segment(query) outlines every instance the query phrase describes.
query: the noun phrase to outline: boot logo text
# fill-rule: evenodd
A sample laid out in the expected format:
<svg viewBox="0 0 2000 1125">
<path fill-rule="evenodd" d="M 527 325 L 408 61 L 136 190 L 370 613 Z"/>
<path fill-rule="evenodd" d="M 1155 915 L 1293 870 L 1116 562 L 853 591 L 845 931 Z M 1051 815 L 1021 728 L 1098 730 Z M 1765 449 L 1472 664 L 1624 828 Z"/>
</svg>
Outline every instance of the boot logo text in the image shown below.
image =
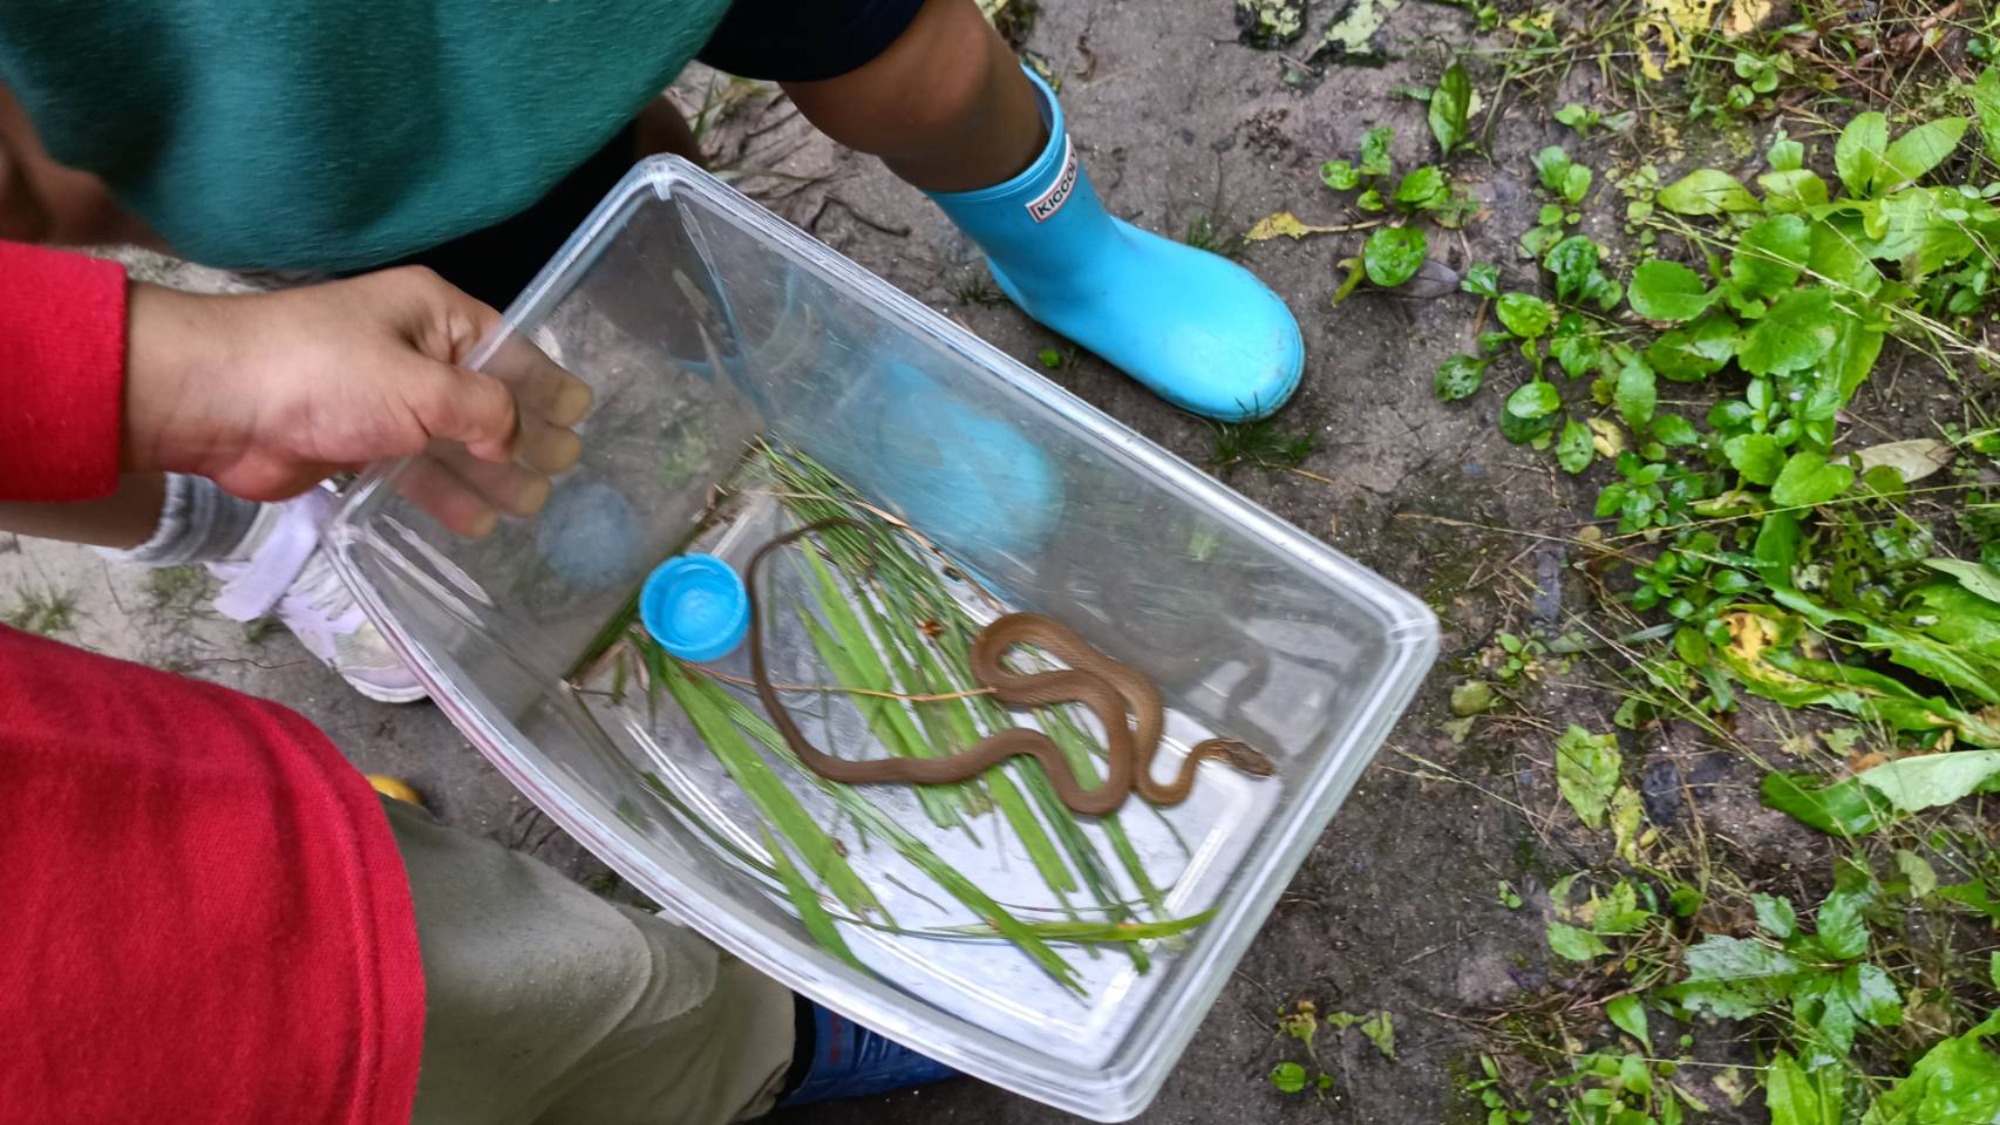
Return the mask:
<svg viewBox="0 0 2000 1125">
<path fill-rule="evenodd" d="M 1038 223 L 1045 221 L 1055 215 L 1073 194 L 1079 175 L 1077 158 L 1069 138 L 1065 136 L 1064 157 L 1061 173 L 1054 184 L 1043 194 L 1026 204 L 1026 208 L 1033 220 Z"/>
</svg>

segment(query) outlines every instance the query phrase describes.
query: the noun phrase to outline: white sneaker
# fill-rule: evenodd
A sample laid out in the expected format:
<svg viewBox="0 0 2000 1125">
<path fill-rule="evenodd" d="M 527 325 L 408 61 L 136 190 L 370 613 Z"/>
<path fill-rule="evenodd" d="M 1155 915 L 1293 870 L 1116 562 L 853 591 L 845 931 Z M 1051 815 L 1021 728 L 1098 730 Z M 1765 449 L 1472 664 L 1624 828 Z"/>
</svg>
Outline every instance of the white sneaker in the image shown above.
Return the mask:
<svg viewBox="0 0 2000 1125">
<path fill-rule="evenodd" d="M 208 564 L 208 569 L 225 583 L 214 605 L 224 616 L 247 623 L 274 611 L 302 644 L 367 698 L 386 703 L 413 703 L 426 697 L 426 688 L 369 621 L 330 563 L 320 543 L 320 529 L 334 498 L 325 489 L 316 489 L 289 502 L 265 505 L 233 558 Z"/>
</svg>

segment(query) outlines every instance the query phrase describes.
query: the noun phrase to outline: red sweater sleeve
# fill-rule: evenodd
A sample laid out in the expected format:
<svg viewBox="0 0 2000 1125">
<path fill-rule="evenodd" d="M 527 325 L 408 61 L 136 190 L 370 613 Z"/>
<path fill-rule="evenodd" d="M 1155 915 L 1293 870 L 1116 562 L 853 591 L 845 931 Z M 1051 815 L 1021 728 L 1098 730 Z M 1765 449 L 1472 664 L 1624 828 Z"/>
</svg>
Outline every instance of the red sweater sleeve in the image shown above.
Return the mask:
<svg viewBox="0 0 2000 1125">
<path fill-rule="evenodd" d="M 412 898 L 391 827 L 369 783 L 303 718 L 274 704 L 0 627 L 0 854 L 7 866 L 0 899 L 0 1122 L 89 1125 L 111 1122 L 409 1125 L 421 1055 L 425 989 Z"/>
<path fill-rule="evenodd" d="M 108 495 L 116 486 L 119 469 L 126 340 L 126 280 L 122 266 L 79 255 L 0 241 L 0 501 L 73 501 Z"/>
</svg>

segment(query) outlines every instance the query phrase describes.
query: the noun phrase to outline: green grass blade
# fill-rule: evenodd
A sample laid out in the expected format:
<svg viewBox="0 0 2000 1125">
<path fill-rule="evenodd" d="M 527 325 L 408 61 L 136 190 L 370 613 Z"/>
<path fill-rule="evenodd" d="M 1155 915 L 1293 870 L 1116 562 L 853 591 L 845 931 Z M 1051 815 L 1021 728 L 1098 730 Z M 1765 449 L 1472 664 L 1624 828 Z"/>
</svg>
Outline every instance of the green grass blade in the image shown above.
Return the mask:
<svg viewBox="0 0 2000 1125">
<path fill-rule="evenodd" d="M 808 933 L 823 947 L 858 969 L 866 970 L 845 941 L 815 888 L 802 874 L 780 842 L 774 838 L 768 828 L 759 827 L 776 872 Z"/>
<path fill-rule="evenodd" d="M 713 753 L 766 820 L 793 844 L 810 869 L 846 907 L 861 916 L 882 906 L 844 858 L 828 834 L 729 719 L 711 683 L 690 678 L 677 661 L 663 658 L 652 661 L 654 670 Z"/>
<path fill-rule="evenodd" d="M 1212 909 L 1188 917 L 1151 921 L 1104 922 L 1074 921 L 1024 922 L 1027 927 L 1046 940 L 1059 943 L 1096 944 L 1131 943 L 1169 938 L 1189 932 L 1210 920 L 1214 914 Z M 992 928 L 981 923 L 958 927 L 945 927 L 946 932 L 989 938 L 993 936 Z"/>
<path fill-rule="evenodd" d="M 1038 873 L 1058 898 L 1077 889 L 1075 878 L 1005 770 L 990 770 L 981 778 L 990 797 L 1022 843 Z M 904 694 L 943 694 L 957 689 L 941 674 L 935 678 L 920 674 L 906 655 L 912 647 L 921 652 L 921 633 L 913 623 L 901 637 L 870 600 L 861 601 L 885 661 Z M 980 734 L 963 700 L 915 704 L 913 709 L 933 744 L 957 753 L 977 742 Z"/>
<path fill-rule="evenodd" d="M 892 755 L 903 757 L 925 757 L 916 746 L 922 742 L 912 729 L 906 731 L 907 717 L 896 711 L 905 721 L 899 722 L 890 717 L 894 701 L 872 696 L 854 695 L 849 699 L 877 738 Z M 870 690 L 891 690 L 872 686 L 873 681 L 854 667 L 848 653 L 810 612 L 800 607 L 800 617 L 821 661 L 833 675 L 836 682 L 846 687 Z M 928 817 L 940 827 L 960 826 L 964 822 L 957 806 L 948 800 L 939 786 L 915 786 L 914 790 Z"/>
<path fill-rule="evenodd" d="M 1030 928 L 1028 923 L 1014 916 L 899 824 L 850 787 L 823 780 L 803 769 L 775 729 L 761 716 L 733 696 L 721 692 L 731 723 L 812 779 L 847 811 L 854 820 L 887 842 L 916 867 L 1019 948 L 1064 986 L 1082 993 L 1073 968 Z"/>
<path fill-rule="evenodd" d="M 1167 912 L 1163 893 L 1153 882 L 1119 818 L 1113 815 L 1100 818 L 1099 825 L 1136 890 L 1156 916 L 1165 917 Z M 1059 709 L 1046 709 L 1038 714 L 1044 728 L 1065 754 L 1080 778 L 1094 782 L 1098 778 L 1093 758 L 1094 744 L 1087 734 L 1068 713 Z"/>
</svg>

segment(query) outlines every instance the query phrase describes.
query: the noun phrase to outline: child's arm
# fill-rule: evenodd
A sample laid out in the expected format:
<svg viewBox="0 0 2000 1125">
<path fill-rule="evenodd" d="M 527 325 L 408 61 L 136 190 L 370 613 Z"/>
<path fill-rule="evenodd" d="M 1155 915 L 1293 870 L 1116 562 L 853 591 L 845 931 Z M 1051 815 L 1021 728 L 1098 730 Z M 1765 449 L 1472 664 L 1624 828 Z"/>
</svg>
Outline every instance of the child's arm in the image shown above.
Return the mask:
<svg viewBox="0 0 2000 1125">
<path fill-rule="evenodd" d="M 276 499 L 297 494 L 337 471 L 425 452 L 435 439 L 462 443 L 477 460 L 505 467 L 517 459 L 543 473 L 568 468 L 579 452 L 573 426 L 591 401 L 586 388 L 530 349 L 518 349 L 508 383 L 460 366 L 499 316 L 424 270 L 400 270 L 284 293 L 235 297 L 198 296 L 127 282 L 120 266 L 46 249 L 0 242 L 0 500 L 73 501 L 108 495 L 123 473 L 174 471 L 208 476 L 245 498 Z M 536 487 L 530 470 L 508 467 L 473 484 Z M 486 496 L 507 511 L 516 506 L 488 487 Z M 516 397 L 531 409 L 525 421 L 516 413 Z"/>
</svg>

